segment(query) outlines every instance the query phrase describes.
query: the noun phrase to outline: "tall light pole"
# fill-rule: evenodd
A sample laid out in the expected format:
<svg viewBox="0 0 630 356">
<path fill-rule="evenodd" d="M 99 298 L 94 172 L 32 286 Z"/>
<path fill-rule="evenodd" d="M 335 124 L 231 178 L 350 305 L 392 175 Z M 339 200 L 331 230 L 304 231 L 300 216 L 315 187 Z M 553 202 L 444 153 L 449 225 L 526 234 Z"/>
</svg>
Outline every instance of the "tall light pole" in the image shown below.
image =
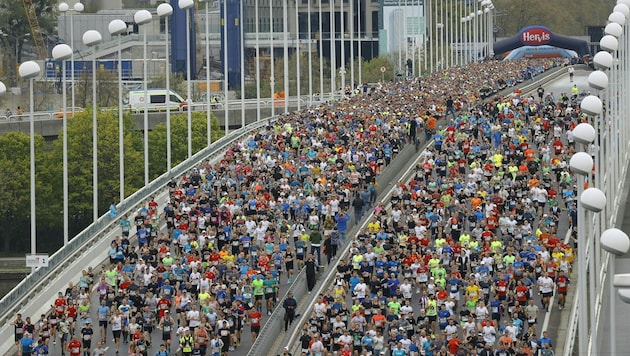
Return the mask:
<svg viewBox="0 0 630 356">
<path fill-rule="evenodd" d="M 143 32 L 143 91 L 144 89 L 143 98 L 144 103 L 143 132 L 144 154 L 144 182 L 147 186 L 149 182 L 149 162 L 148 127 L 148 103 L 149 99 L 148 92 L 148 75 L 147 52 L 147 29 L 145 28 Z M 152 14 L 147 10 L 139 10 L 134 15 L 134 22 L 139 26 L 147 24 L 152 21 Z"/>
<path fill-rule="evenodd" d="M 84 6 L 82 3 L 78 2 L 74 4 L 72 9 L 70 9 L 68 4 L 64 2 L 61 2 L 58 7 L 59 11 L 63 13 L 69 12 L 70 16 L 70 45 L 73 50 L 75 47 L 74 40 L 73 12 L 81 12 L 84 10 Z M 74 63 L 74 50 L 70 58 L 71 66 L 71 109 L 73 116 L 75 111 L 75 80 L 74 76 L 75 72 Z"/>
<path fill-rule="evenodd" d="M 98 220 L 98 144 L 97 115 L 96 79 L 96 51 L 95 49 L 92 59 L 92 137 L 92 148 L 93 152 L 92 156 L 93 162 L 93 221 Z M 89 47 L 96 46 L 102 42 L 102 36 L 97 30 L 88 30 L 83 35 L 83 44 Z"/>
<path fill-rule="evenodd" d="M 300 56 L 300 38 L 299 25 L 298 2 L 296 1 L 293 3 L 295 4 L 294 9 L 296 32 L 295 39 L 296 49 L 295 53 L 296 59 L 296 87 L 297 109 L 298 111 L 301 110 L 301 105 L 300 98 L 301 92 L 300 88 L 301 82 L 301 78 L 300 63 L 301 65 Z M 310 13 L 308 15 L 310 18 Z"/>
<path fill-rule="evenodd" d="M 204 37 L 205 41 L 206 83 L 206 103 L 207 129 L 207 146 L 210 146 L 212 141 L 211 136 L 211 108 L 210 101 L 211 103 L 210 80 L 210 61 L 209 26 L 209 0 L 199 0 L 205 3 L 204 9 L 205 23 Z"/>
<path fill-rule="evenodd" d="M 313 82 L 312 77 L 313 73 L 312 62 L 312 23 L 311 4 L 310 0 L 307 5 L 307 12 L 308 16 L 307 25 L 308 37 L 307 35 L 308 41 L 308 59 L 309 81 L 309 95 L 308 104 L 309 108 L 312 104 L 313 90 Z"/>
<path fill-rule="evenodd" d="M 443 53 L 443 45 L 444 47 L 443 38 L 443 30 L 444 26 L 443 23 L 437 23 L 436 26 L 438 36 L 437 40 L 438 56 L 439 61 L 436 63 L 437 67 L 437 69 L 443 69 L 444 67 L 444 63 L 445 59 Z"/>
<path fill-rule="evenodd" d="M 54 47 L 52 51 L 53 58 L 57 61 L 61 61 L 62 67 L 62 83 L 63 87 L 62 94 L 63 107 L 62 128 L 63 141 L 62 144 L 63 148 L 62 149 L 63 160 L 62 165 L 63 204 L 63 220 L 64 246 L 69 242 L 69 232 L 68 207 L 69 203 L 68 194 L 68 148 L 67 125 L 67 97 L 66 84 L 67 80 L 66 67 L 66 60 L 71 57 L 73 51 L 71 47 L 65 44 L 59 44 Z"/>
<path fill-rule="evenodd" d="M 194 5 L 194 0 L 178 0 L 178 7 L 186 12 L 186 73 L 187 103 L 186 107 L 187 113 L 187 156 L 189 159 L 192 155 L 192 106 L 191 108 L 192 100 L 192 87 L 191 76 L 190 35 L 190 10 Z"/>
<path fill-rule="evenodd" d="M 261 110 L 260 97 L 261 93 L 260 80 L 260 28 L 259 5 L 259 0 L 255 0 L 255 25 L 256 29 L 255 34 L 255 41 L 256 63 L 256 108 L 257 112 L 256 121 L 260 120 L 261 114 Z"/>
<path fill-rule="evenodd" d="M 223 0 L 223 38 L 224 36 L 223 45 L 223 60 L 224 82 L 224 107 L 223 105 L 224 115 L 225 135 L 227 136 L 229 132 L 229 122 L 228 105 L 229 101 L 228 98 L 229 92 L 228 71 L 229 67 L 228 62 L 228 33 L 227 2 L 228 0 Z M 271 7 L 271 0 L 270 5 Z"/>
<path fill-rule="evenodd" d="M 289 94 L 290 93 L 289 86 L 289 67 L 288 38 L 288 0 L 283 0 L 283 48 L 284 58 L 283 62 L 284 72 L 284 96 L 283 100 L 284 104 L 284 112 L 288 114 L 288 110 Z"/>
<path fill-rule="evenodd" d="M 269 0 L 269 22 L 270 26 L 269 30 L 270 48 L 270 86 L 271 108 L 271 117 L 275 116 L 275 107 L 276 103 L 275 92 L 275 80 L 274 49 L 274 28 L 273 5 L 273 1 Z"/>
<path fill-rule="evenodd" d="M 40 66 L 34 61 L 27 61 L 20 65 L 18 70 L 20 78 L 29 80 L 29 113 L 30 151 L 30 224 L 31 254 L 36 254 L 36 240 L 37 236 L 36 227 L 36 196 L 35 191 L 36 187 L 35 176 L 35 154 L 34 131 L 34 105 L 33 82 L 35 77 L 39 76 L 40 72 Z M 33 267 L 32 272 L 36 269 Z"/>
<path fill-rule="evenodd" d="M 169 3 L 164 3 L 157 6 L 157 13 L 158 17 L 165 18 L 165 80 L 167 95 L 170 98 L 166 100 L 167 104 L 166 109 L 166 144 L 167 172 L 170 173 L 172 164 L 171 129 L 170 93 L 170 75 L 171 71 L 169 57 L 170 59 L 170 49 L 169 40 L 170 36 L 169 27 L 169 16 L 171 16 L 173 12 L 173 8 Z"/>
<path fill-rule="evenodd" d="M 244 54 L 245 50 L 244 25 L 245 27 L 244 5 L 244 1 L 239 1 L 239 12 L 238 25 L 240 41 L 240 79 L 241 101 L 241 127 L 244 128 L 246 124 L 245 117 L 245 58 Z"/>
<path fill-rule="evenodd" d="M 585 224 L 586 220 L 586 213 L 583 205 L 581 199 L 577 206 L 578 216 L 577 220 L 578 252 L 578 275 L 583 277 L 578 278 L 578 335 L 579 352 L 583 354 L 587 354 L 588 336 L 588 328 L 587 323 L 589 306 L 587 302 L 587 278 L 586 249 L 587 244 Z M 584 189 L 585 176 L 590 175 L 592 169 L 593 161 L 590 155 L 584 152 L 577 152 L 570 158 L 570 166 L 572 170 L 578 174 L 578 197 L 581 197 Z M 594 141 L 596 134 L 594 128 L 589 124 L 583 123 L 576 126 L 573 130 L 573 132 L 576 143 L 583 145 L 587 145 Z"/>
<path fill-rule="evenodd" d="M 323 102 L 324 98 L 324 73 L 323 68 L 324 64 L 323 53 L 323 26 L 322 22 L 323 18 L 322 9 L 322 3 L 320 0 L 318 3 L 318 15 L 319 37 L 319 66 L 320 88 L 319 92 L 320 96 L 320 102 Z"/>
<path fill-rule="evenodd" d="M 122 40 L 122 34 L 126 32 L 127 26 L 125 22 L 119 19 L 116 19 L 109 22 L 108 29 L 111 36 L 118 36 L 118 60 L 117 64 L 118 76 L 118 108 L 119 148 L 119 199 L 122 203 L 125 197 L 124 188 L 125 177 L 124 172 L 124 126 L 123 103 L 122 98 L 123 94 L 122 85 L 122 52 L 121 48 Z"/>
<path fill-rule="evenodd" d="M 362 15 L 361 17 L 362 12 L 361 1 L 363 0 L 358 0 L 357 5 L 358 5 L 357 14 L 357 19 L 358 45 L 357 49 L 358 59 L 358 84 L 362 85 L 362 60 L 363 62 L 362 55 L 362 32 L 361 28 L 362 24 Z"/>
</svg>

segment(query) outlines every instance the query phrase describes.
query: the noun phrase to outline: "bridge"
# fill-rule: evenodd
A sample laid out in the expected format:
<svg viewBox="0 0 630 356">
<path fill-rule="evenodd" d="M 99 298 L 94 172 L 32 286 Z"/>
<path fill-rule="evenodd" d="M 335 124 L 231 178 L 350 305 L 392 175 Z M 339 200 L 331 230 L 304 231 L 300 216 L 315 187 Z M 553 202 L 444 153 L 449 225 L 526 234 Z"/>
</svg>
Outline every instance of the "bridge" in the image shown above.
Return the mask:
<svg viewBox="0 0 630 356">
<path fill-rule="evenodd" d="M 0 301 L 0 353 L 6 354 L 12 351 L 12 328 L 9 323 L 18 312 L 34 318 L 50 310 L 49 304 L 59 290 L 64 290 L 70 281 L 77 283 L 80 273 L 86 266 L 106 260 L 107 247 L 112 238 L 119 234 L 120 218 L 112 219 L 105 214 L 50 258 L 50 267 L 37 269 Z M 605 90 L 600 91 L 610 109 L 606 113 L 606 120 L 598 116 L 596 124 L 599 131 L 594 172 L 595 183 L 608 197 L 603 212 L 583 219 L 586 233 L 592 240 L 608 227 L 618 226 L 623 229 L 630 228 L 630 203 L 627 195 L 630 178 L 628 173 L 630 126 L 623 119 L 627 114 L 629 79 L 625 67 L 618 69 L 623 63 L 630 64 L 627 53 L 622 51 L 622 59 L 612 71 L 617 91 Z M 588 340 L 576 338 L 578 318 L 578 302 L 583 303 L 587 296 L 576 293 L 574 282 L 568 297 L 569 307 L 561 311 L 555 310 L 545 313 L 543 328 L 553 334 L 557 354 L 568 355 L 578 354 L 577 342 L 595 345 L 593 353 L 580 349 L 579 354 L 616 355 L 608 337 L 628 325 L 626 316 L 630 314 L 630 306 L 618 302 L 615 289 L 611 287 L 611 270 L 608 265 L 608 256 L 595 244 L 582 258 L 595 261 L 588 271 L 599 288 L 597 294 L 590 296 L 589 301 L 594 311 L 590 321 L 596 326 L 587 335 L 597 336 Z M 165 187 L 173 176 L 181 177 L 202 161 L 215 162 L 233 142 L 242 140 L 254 130 L 262 129 L 268 120 L 256 121 L 236 130 L 173 169 L 173 171 L 158 178 L 119 204 L 118 208 L 119 216 L 135 213 L 149 198 L 154 196 L 160 207 L 164 205 L 169 195 Z M 235 354 L 242 355 L 248 352 L 252 355 L 278 354 L 286 344 L 294 354 L 299 354 L 299 329 L 282 334 L 282 309 L 276 308 L 266 321 L 260 336 L 249 351 L 239 349 Z M 409 144 L 401 152 L 388 171 L 379 178 L 379 199 L 386 204 L 394 183 L 404 178 L 417 154 Z M 296 321 L 297 325 L 303 325 L 318 293 L 307 294 L 303 269 L 294 282 L 280 291 L 283 297 L 290 290 L 299 298 L 302 317 Z M 548 91 L 566 91 L 568 75 L 563 71 L 556 71 L 522 88 L 524 93 L 530 93 L 543 84 Z M 334 269 L 320 272 L 319 281 L 315 291 L 324 291 L 334 279 Z M 630 270 L 630 259 L 627 254 L 614 261 L 615 271 L 626 271 Z M 52 126 L 40 127 L 42 135 L 54 136 L 59 130 L 52 127 L 61 121 L 50 118 L 43 120 Z M 630 350 L 630 338 L 616 338 L 617 350 Z M 239 127 L 241 115 L 230 111 L 228 126 Z M 575 80 L 584 88 L 589 72 L 578 72 Z M 604 321 L 611 311 L 619 316 L 613 326 Z M 154 128 L 162 115 L 155 113 L 151 120 Z M 246 118 L 256 113 L 256 108 L 247 108 Z M 21 123 L 6 122 L 0 126 L 17 124 L 17 130 L 21 130 Z M 346 255 L 351 245 L 347 243 L 341 253 Z M 586 236 L 579 235 L 580 243 L 586 243 Z M 623 98 L 612 94 L 622 92 Z M 571 240 L 567 230 L 567 241 Z"/>
<path fill-rule="evenodd" d="M 8 325 L 15 313 L 20 311 L 25 315 L 36 316 L 49 310 L 47 303 L 54 299 L 57 291 L 65 289 L 69 280 L 76 281 L 84 268 L 96 261 L 106 260 L 108 243 L 118 232 L 118 220 L 111 220 L 108 216 L 104 216 L 72 240 L 69 245 L 51 256 L 49 269 L 38 269 L 0 302 L 0 310 L 4 311 L 0 320 L 0 325 L 5 325 L 0 331 L 3 340 L 9 340 L 0 346 L 0 353 L 7 352 L 10 343 L 12 330 Z M 156 197 L 156 201 L 162 206 L 167 198 L 167 192 L 163 189 L 172 176 L 180 176 L 196 165 L 199 161 L 219 157 L 231 141 L 242 139 L 250 131 L 262 127 L 263 123 L 253 123 L 246 127 L 233 132 L 189 160 L 174 168 L 172 175 L 160 177 L 121 203 L 119 207 L 119 216 L 135 212 L 150 196 Z M 380 178 L 381 198 L 386 202 L 387 192 L 392 188 L 392 182 L 397 182 L 407 167 L 412 166 L 413 150 L 408 146 L 395 162 L 389 173 Z M 260 340 L 267 343 L 255 345 L 252 352 L 277 349 L 291 341 L 292 334 L 281 338 L 260 338 Z M 313 295 L 309 298 L 305 291 L 305 278 L 299 278 L 290 288 L 300 299 L 305 308 L 313 302 Z M 565 73 L 556 71 L 556 74 L 529 85 L 531 91 L 541 83 L 545 83 L 549 91 L 560 92 L 558 80 Z M 276 310 L 265 326 L 262 332 L 272 336 L 281 325 L 282 312 Z M 548 328 L 560 337 L 562 331 L 557 329 L 563 316 L 556 313 L 550 313 Z M 323 281 L 319 286 L 323 288 L 331 276 L 320 276 Z M 585 73 L 579 78 L 581 86 L 585 85 Z"/>
</svg>

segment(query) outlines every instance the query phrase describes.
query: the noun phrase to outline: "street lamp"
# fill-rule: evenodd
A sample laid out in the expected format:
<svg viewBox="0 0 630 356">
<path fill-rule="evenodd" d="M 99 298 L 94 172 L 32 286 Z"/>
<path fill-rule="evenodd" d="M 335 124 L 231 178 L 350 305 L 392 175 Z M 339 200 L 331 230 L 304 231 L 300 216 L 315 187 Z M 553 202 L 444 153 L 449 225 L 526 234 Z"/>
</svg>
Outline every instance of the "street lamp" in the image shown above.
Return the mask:
<svg viewBox="0 0 630 356">
<path fill-rule="evenodd" d="M 58 6 L 59 11 L 64 14 L 64 19 L 67 12 L 70 14 L 70 36 L 71 48 L 75 49 L 74 38 L 73 13 L 76 12 L 80 13 L 84 10 L 84 6 L 82 3 L 78 2 L 74 4 L 72 9 L 70 9 L 68 4 L 62 1 Z M 74 62 L 74 49 L 70 57 L 71 65 L 71 110 L 74 115 L 75 109 L 75 90 L 74 75 L 75 71 Z"/>
<path fill-rule="evenodd" d="M 596 69 L 603 70 L 607 70 L 612 67 L 613 63 L 613 59 L 612 54 L 606 51 L 599 51 L 594 55 L 593 60 L 594 65 Z"/>
<path fill-rule="evenodd" d="M 588 318 L 587 289 L 587 283 L 586 279 L 587 273 L 586 256 L 586 247 L 587 241 L 585 235 L 586 230 L 584 226 L 585 220 L 585 207 L 581 203 L 577 205 L 578 215 L 577 227 L 578 245 L 578 274 L 581 278 L 578 278 L 578 333 L 579 353 L 587 354 L 587 322 Z M 578 174 L 578 197 L 581 197 L 584 190 L 585 177 L 589 175 L 592 169 L 593 161 L 590 156 L 583 151 L 584 155 L 576 153 L 572 157 L 569 163 L 572 170 Z M 582 123 L 573 128 L 574 138 L 576 142 L 583 145 L 587 145 L 594 141 L 595 137 L 595 130 L 590 124 Z"/>
<path fill-rule="evenodd" d="M 169 45 L 169 21 L 168 17 L 173 14 L 173 7 L 167 3 L 163 3 L 157 6 L 157 14 L 159 18 L 165 17 L 165 78 L 166 90 L 168 99 L 166 99 L 167 106 L 166 107 L 166 138 L 167 172 L 171 173 L 171 157 L 172 153 L 171 148 L 171 131 L 170 90 L 170 75 L 171 69 L 169 65 L 170 48 Z"/>
<path fill-rule="evenodd" d="M 445 59 L 444 57 L 443 50 L 444 45 L 443 36 L 443 32 L 444 24 L 442 23 L 438 23 L 437 22 L 436 27 L 438 34 L 438 38 L 437 45 L 438 49 L 437 53 L 438 53 L 439 62 L 437 62 L 439 69 L 443 69 L 443 63 Z"/>
<path fill-rule="evenodd" d="M 34 61 L 28 61 L 20 64 L 18 71 L 21 78 L 29 80 L 29 100 L 30 142 L 30 212 L 31 254 L 36 254 L 36 219 L 35 182 L 35 155 L 34 132 L 34 101 L 33 86 L 34 78 L 40 74 L 40 66 Z M 36 267 L 32 267 L 32 271 L 33 273 Z"/>
<path fill-rule="evenodd" d="M 143 137 L 144 143 L 144 177 L 145 185 L 148 185 L 149 181 L 149 162 L 148 139 L 148 86 L 147 82 L 148 78 L 147 57 L 147 28 L 143 32 L 143 87 L 144 91 L 143 95 L 144 107 Z M 134 15 L 134 22 L 138 25 L 144 25 L 150 23 L 152 20 L 152 14 L 147 10 L 139 10 Z"/>
<path fill-rule="evenodd" d="M 66 63 L 67 59 L 71 58 L 73 51 L 71 47 L 66 44 L 60 44 L 53 47 L 52 54 L 53 58 L 57 61 L 61 61 L 62 67 L 62 82 L 63 88 L 62 92 L 63 110 L 62 124 L 63 128 L 63 144 L 62 154 L 63 156 L 63 179 L 63 230 L 64 246 L 69 242 L 69 232 L 68 207 L 69 203 L 68 194 L 68 148 L 67 125 L 67 97 L 66 88 L 67 84 Z"/>
<path fill-rule="evenodd" d="M 92 125 L 93 125 L 92 129 L 93 171 L 93 221 L 98 220 L 98 168 L 97 119 L 97 109 L 96 86 L 96 52 L 95 50 L 92 59 Z M 89 47 L 96 46 L 102 42 L 102 36 L 97 30 L 87 30 L 83 36 L 83 43 Z"/>
<path fill-rule="evenodd" d="M 122 35 L 127 29 L 127 24 L 123 21 L 119 19 L 116 19 L 109 22 L 108 29 L 111 36 L 118 36 L 119 47 L 118 48 L 118 60 L 117 64 L 118 74 L 118 97 L 119 143 L 119 199 L 122 203 L 125 197 L 124 188 L 124 131 L 123 108 L 122 95 L 123 97 L 122 74 L 122 52 L 121 48 L 122 40 Z"/>
<path fill-rule="evenodd" d="M 192 92 L 190 47 L 190 10 L 194 5 L 194 0 L 178 0 L 178 7 L 186 12 L 186 73 L 187 97 L 186 101 L 187 117 L 187 141 L 188 143 L 187 148 L 188 158 L 192 157 L 192 115 L 191 100 Z"/>
<path fill-rule="evenodd" d="M 205 47 L 206 69 L 206 104 L 207 126 L 207 146 L 210 146 L 211 142 L 211 109 L 210 102 L 211 98 L 210 87 L 210 60 L 209 31 L 209 14 L 208 9 L 210 0 L 198 0 L 205 3 L 205 30 L 204 34 L 205 40 Z M 257 66 L 257 72 L 259 69 Z M 243 94 L 245 92 L 242 90 Z"/>
</svg>

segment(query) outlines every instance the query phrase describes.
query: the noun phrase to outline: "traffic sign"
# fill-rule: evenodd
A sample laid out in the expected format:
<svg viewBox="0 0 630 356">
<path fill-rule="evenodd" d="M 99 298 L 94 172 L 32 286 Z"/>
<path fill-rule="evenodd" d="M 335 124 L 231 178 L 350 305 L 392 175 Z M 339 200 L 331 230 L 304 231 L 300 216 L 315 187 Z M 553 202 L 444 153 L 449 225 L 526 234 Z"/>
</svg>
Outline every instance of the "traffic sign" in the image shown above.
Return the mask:
<svg viewBox="0 0 630 356">
<path fill-rule="evenodd" d="M 380 67 L 380 69 L 381 73 L 385 73 L 387 69 L 385 66 L 384 66 Z"/>
<path fill-rule="evenodd" d="M 48 267 L 49 265 L 49 256 L 46 254 L 38 255 L 34 255 L 30 254 L 32 255 L 26 255 L 26 267 Z"/>
</svg>

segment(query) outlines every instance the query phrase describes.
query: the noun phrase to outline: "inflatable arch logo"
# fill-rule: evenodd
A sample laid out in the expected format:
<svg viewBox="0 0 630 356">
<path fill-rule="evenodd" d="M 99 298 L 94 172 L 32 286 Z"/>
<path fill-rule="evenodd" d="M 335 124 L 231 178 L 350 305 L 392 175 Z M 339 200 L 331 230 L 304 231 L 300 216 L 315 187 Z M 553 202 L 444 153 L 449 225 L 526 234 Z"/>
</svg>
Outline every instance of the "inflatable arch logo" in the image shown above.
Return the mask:
<svg viewBox="0 0 630 356">
<path fill-rule="evenodd" d="M 520 31 L 519 36 L 520 40 L 523 45 L 530 46 L 536 46 L 545 45 L 552 41 L 553 34 L 549 28 L 542 26 L 531 26 L 524 28 Z"/>
</svg>

